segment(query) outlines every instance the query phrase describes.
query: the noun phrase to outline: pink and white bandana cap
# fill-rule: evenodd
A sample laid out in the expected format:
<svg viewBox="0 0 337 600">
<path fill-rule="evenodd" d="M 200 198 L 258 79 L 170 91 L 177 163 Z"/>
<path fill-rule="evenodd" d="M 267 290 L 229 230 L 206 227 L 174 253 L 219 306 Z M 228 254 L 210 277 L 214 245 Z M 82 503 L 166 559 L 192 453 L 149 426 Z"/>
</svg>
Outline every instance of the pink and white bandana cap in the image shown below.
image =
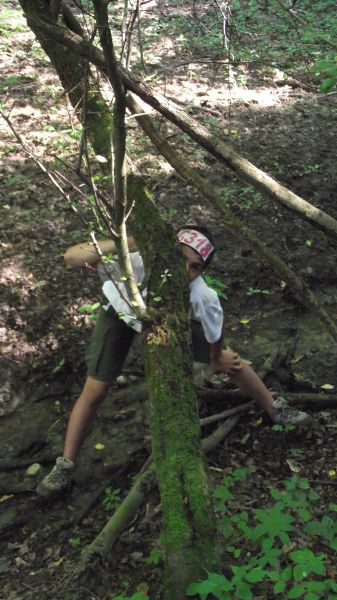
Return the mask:
<svg viewBox="0 0 337 600">
<path fill-rule="evenodd" d="M 198 231 L 193 229 L 181 229 L 178 234 L 178 238 L 179 242 L 188 245 L 200 255 L 205 262 L 212 252 L 213 252 L 214 248 L 210 241 L 205 235 Z"/>
</svg>

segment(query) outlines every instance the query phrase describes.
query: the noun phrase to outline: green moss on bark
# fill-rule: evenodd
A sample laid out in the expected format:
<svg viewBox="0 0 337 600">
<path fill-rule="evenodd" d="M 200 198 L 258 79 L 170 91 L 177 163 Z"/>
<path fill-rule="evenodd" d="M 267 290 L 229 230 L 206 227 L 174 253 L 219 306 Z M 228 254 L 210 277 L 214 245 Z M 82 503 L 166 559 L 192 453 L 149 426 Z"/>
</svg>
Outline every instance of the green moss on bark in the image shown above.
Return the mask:
<svg viewBox="0 0 337 600">
<path fill-rule="evenodd" d="M 147 367 L 147 378 L 151 408 L 152 448 L 160 490 L 163 512 L 164 534 L 163 538 L 166 557 L 166 598 L 183 598 L 188 583 L 201 577 L 203 569 L 215 569 L 218 565 L 218 556 L 215 541 L 215 529 L 213 514 L 203 462 L 195 391 L 191 376 L 191 360 L 184 346 L 179 345 L 179 336 L 166 335 L 163 346 L 157 343 L 158 338 L 163 337 L 156 331 L 151 330 L 148 334 L 146 359 Z M 186 326 L 180 323 L 184 331 Z"/>
</svg>

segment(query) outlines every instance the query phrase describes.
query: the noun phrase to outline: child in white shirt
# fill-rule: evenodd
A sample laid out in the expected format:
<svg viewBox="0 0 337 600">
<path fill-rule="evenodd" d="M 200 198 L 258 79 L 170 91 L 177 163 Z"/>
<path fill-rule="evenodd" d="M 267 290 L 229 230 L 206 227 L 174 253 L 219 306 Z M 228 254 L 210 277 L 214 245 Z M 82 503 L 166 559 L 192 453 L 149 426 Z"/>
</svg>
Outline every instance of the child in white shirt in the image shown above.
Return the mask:
<svg viewBox="0 0 337 600">
<path fill-rule="evenodd" d="M 75 404 L 69 419 L 63 455 L 56 460 L 56 464 L 52 470 L 39 484 L 37 490 L 39 495 L 49 498 L 62 492 L 69 484 L 74 464 L 89 427 L 95 417 L 97 409 L 104 400 L 112 383 L 121 370 L 135 334 L 141 331 L 142 324 L 131 309 L 126 290 L 117 260 L 102 264 L 101 258 L 91 242 L 70 247 L 64 257 L 67 264 L 74 267 L 96 267 L 103 283 L 102 290 L 108 303 L 102 308 L 92 336 L 86 355 L 88 375 L 81 393 Z M 267 413 L 273 422 L 281 424 L 306 425 L 312 420 L 307 413 L 290 408 L 283 398 L 274 399 L 271 393 L 251 367 L 232 350 L 223 346 L 224 336 L 223 311 L 216 292 L 207 286 L 202 276 L 205 269 L 211 261 L 215 251 L 212 237 L 206 229 L 193 225 L 187 225 L 178 231 L 178 237 L 185 260 L 190 289 L 192 345 L 195 360 L 209 364 L 215 373 L 226 373 L 235 384 L 255 400 Z M 128 239 L 131 260 L 136 281 L 141 285 L 145 275 L 143 262 L 132 237 Z M 115 251 L 114 241 L 105 240 L 98 242 L 102 255 L 108 255 Z M 146 289 L 141 293 L 146 299 Z"/>
</svg>

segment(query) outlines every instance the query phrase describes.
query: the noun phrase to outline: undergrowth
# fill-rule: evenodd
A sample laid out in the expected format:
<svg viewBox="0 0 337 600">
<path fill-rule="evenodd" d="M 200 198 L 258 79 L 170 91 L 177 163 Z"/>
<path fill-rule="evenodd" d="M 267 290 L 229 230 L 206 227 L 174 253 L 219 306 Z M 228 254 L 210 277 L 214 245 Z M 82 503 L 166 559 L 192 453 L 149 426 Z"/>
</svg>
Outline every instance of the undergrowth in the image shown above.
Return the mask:
<svg viewBox="0 0 337 600">
<path fill-rule="evenodd" d="M 335 554 L 337 549 L 337 504 L 329 504 L 322 518 L 318 504 L 320 497 L 311 487 L 308 479 L 294 475 L 283 483 L 282 489 L 272 489 L 270 493 L 271 499 L 264 507 L 247 509 L 239 512 L 235 510 L 235 498 L 231 490 L 238 482 L 246 480 L 250 469 L 239 469 L 223 478 L 222 484 L 215 489 L 215 507 L 219 515 L 219 527 L 224 540 L 224 569 L 222 573 L 208 573 L 205 580 L 190 584 L 186 594 L 205 600 L 210 597 L 222 600 L 250 600 L 254 598 L 301 598 L 308 600 L 323 598 L 330 600 L 337 600 L 337 584 L 333 575 L 334 571 Z"/>
</svg>

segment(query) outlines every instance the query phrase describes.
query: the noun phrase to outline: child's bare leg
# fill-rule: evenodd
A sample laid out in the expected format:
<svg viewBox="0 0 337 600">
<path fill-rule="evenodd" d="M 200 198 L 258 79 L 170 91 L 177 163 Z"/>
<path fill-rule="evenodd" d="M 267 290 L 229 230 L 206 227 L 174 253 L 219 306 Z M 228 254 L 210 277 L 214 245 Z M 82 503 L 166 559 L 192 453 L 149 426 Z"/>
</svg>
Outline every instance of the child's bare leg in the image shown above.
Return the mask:
<svg viewBox="0 0 337 600">
<path fill-rule="evenodd" d="M 64 448 L 63 456 L 75 462 L 83 442 L 87 434 L 89 428 L 95 417 L 98 408 L 105 399 L 110 387 L 110 384 L 96 380 L 88 376 L 81 393 L 76 402 L 71 413 L 68 424 Z"/>
<path fill-rule="evenodd" d="M 265 412 L 270 416 L 274 411 L 273 403 L 274 399 L 272 393 L 268 390 L 263 382 L 255 372 L 246 362 L 241 359 L 241 363 L 242 369 L 238 371 L 234 374 L 230 373 L 230 378 L 241 390 L 254 399 Z"/>
</svg>

